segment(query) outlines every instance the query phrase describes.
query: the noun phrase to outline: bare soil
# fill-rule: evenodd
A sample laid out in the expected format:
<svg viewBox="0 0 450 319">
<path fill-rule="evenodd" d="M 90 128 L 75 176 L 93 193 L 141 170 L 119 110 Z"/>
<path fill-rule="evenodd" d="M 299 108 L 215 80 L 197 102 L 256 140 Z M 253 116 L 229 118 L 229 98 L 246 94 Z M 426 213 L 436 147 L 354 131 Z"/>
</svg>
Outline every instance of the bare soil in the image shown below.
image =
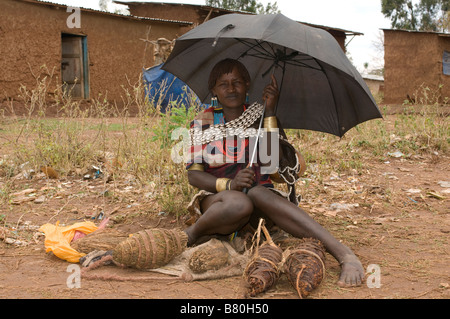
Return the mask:
<svg viewBox="0 0 450 319">
<path fill-rule="evenodd" d="M 318 182 L 313 180 L 299 190 L 303 196 L 300 205 L 335 236 L 351 248 L 360 258 L 364 266 L 376 265 L 380 267 L 380 288 L 370 288 L 371 278 L 360 287 L 341 288 L 336 285 L 340 270 L 338 263 L 330 254 L 326 255 L 326 276 L 323 282 L 308 298 L 319 299 L 382 299 L 386 298 L 417 299 L 431 298 L 446 299 L 450 297 L 449 218 L 450 163 L 448 156 L 431 154 L 398 158 L 392 157 L 388 161 L 370 160 L 364 163 L 364 174 L 331 175 Z M 243 278 L 239 276 L 217 280 L 187 282 L 165 275 L 110 266 L 105 266 L 92 271 L 98 274 L 113 274 L 131 278 L 125 281 L 105 280 L 82 280 L 80 288 L 68 288 L 67 284 L 69 263 L 45 252 L 44 237 L 37 229 L 46 223 L 72 224 L 79 221 L 92 220 L 101 212 L 110 217 L 109 227 L 131 233 L 154 227 L 186 227 L 183 218 L 162 212 L 155 199 L 147 195 L 150 190 L 141 188 L 125 177 L 107 183 L 103 178 L 84 180 L 82 175 L 49 180 L 42 172 L 30 179 L 16 177 L 9 186 L 12 193 L 30 189 L 35 190 L 23 196 L 10 197 L 9 203 L 0 207 L 1 224 L 7 235 L 0 238 L 0 298 L 60 299 L 64 298 L 87 299 L 105 298 L 110 299 L 202 299 L 243 298 L 245 290 Z M 283 275 L 276 286 L 258 297 L 264 299 L 298 299 L 298 295 Z M 130 280 L 134 276 L 148 276 L 154 279 L 136 281 Z M 333 210 L 332 204 L 347 204 L 347 209 Z M 6 183 L 5 177 L 0 177 L 0 183 Z"/>
</svg>

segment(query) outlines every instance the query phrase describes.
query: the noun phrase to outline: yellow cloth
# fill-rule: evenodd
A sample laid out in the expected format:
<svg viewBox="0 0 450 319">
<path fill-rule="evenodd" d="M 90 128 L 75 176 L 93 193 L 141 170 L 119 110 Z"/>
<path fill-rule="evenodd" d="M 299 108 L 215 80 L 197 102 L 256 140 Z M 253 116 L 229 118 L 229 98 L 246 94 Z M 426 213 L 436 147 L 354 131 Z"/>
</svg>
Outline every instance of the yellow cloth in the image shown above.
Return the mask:
<svg viewBox="0 0 450 319">
<path fill-rule="evenodd" d="M 50 224 L 44 224 L 38 229 L 45 234 L 45 242 L 46 252 L 51 251 L 58 257 L 69 262 L 76 263 L 86 254 L 77 251 L 70 246 L 70 243 L 74 236 L 76 231 L 80 231 L 86 234 L 92 233 L 99 228 L 94 223 L 89 221 L 76 223 L 69 226 L 59 226 L 59 220 L 56 225 Z"/>
</svg>

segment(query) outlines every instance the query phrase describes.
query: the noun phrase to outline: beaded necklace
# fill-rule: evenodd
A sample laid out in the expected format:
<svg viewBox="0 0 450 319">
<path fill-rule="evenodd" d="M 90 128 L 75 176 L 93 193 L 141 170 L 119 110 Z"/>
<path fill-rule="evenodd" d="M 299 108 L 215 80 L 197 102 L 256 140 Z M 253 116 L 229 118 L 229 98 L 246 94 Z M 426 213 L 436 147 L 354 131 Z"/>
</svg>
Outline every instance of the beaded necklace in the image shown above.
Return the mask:
<svg viewBox="0 0 450 319">
<path fill-rule="evenodd" d="M 234 120 L 226 122 L 223 116 L 223 109 L 218 108 L 214 110 L 214 124 L 204 131 L 199 126 L 190 129 L 190 145 L 202 145 L 234 135 L 239 137 L 246 138 L 257 135 L 257 130 L 250 127 L 262 116 L 264 106 L 258 103 L 254 103 L 243 112 L 241 116 Z"/>
<path fill-rule="evenodd" d="M 225 117 L 224 119 L 223 107 L 221 106 L 216 106 L 218 107 L 214 107 L 214 125 L 216 125 L 225 124 L 226 122 Z M 243 108 L 244 113 L 247 109 L 247 105 L 244 104 L 243 107 Z"/>
</svg>

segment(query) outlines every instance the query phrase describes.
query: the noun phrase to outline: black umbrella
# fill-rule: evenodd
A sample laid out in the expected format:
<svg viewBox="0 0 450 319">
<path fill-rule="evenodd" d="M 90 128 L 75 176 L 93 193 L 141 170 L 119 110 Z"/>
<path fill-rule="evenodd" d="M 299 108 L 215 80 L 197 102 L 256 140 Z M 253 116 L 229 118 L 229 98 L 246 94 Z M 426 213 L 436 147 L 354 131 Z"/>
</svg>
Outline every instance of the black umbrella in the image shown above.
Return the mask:
<svg viewBox="0 0 450 319">
<path fill-rule="evenodd" d="M 345 55 L 338 43 L 329 33 L 321 29 L 310 27 L 292 20 L 281 14 L 271 15 L 256 15 L 228 14 L 213 19 L 195 28 L 177 39 L 174 48 L 163 69 L 177 76 L 191 88 L 204 103 L 211 98 L 207 85 L 209 74 L 215 64 L 226 58 L 238 59 L 247 67 L 252 79 L 252 85 L 249 93 L 251 101 L 261 101 L 263 88 L 271 81 L 267 75 L 274 72 L 280 87 L 280 96 L 276 114 L 283 128 L 306 129 L 330 133 L 341 137 L 350 129 L 360 123 L 382 116 L 367 86 L 361 76 Z"/>
</svg>

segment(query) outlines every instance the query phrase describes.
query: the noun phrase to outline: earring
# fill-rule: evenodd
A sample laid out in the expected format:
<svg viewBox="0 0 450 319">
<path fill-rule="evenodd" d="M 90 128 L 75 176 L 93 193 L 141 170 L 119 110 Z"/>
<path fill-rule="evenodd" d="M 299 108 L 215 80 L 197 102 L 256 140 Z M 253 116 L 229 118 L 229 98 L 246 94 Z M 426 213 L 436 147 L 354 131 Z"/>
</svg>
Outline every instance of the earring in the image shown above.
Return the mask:
<svg viewBox="0 0 450 319">
<path fill-rule="evenodd" d="M 218 101 L 217 97 L 212 97 L 211 100 L 211 106 L 213 107 L 217 107 L 218 105 Z"/>
<path fill-rule="evenodd" d="M 245 102 L 247 104 L 249 104 L 249 95 L 250 94 L 246 93 L 246 97 Z"/>
</svg>

